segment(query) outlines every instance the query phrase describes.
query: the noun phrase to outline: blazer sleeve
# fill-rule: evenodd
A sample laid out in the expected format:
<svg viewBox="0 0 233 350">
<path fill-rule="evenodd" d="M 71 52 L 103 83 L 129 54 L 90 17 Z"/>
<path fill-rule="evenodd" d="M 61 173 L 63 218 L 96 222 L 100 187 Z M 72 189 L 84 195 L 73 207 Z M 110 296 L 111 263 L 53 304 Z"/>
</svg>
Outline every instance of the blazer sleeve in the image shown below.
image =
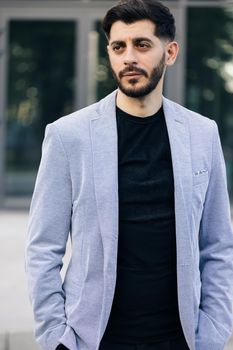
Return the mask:
<svg viewBox="0 0 233 350">
<path fill-rule="evenodd" d="M 59 344 L 58 340 L 64 332 L 66 325 L 66 318 L 64 304 L 64 294 L 60 272 L 63 264 L 62 259 L 65 252 L 70 226 L 72 202 L 71 195 L 71 183 L 68 159 L 56 126 L 50 123 L 46 128 L 45 136 L 42 147 L 42 155 L 31 204 L 29 218 L 28 233 L 26 242 L 25 265 L 28 281 L 29 294 L 33 309 L 35 322 L 35 335 L 38 342 L 45 350 L 54 350 Z"/>
<path fill-rule="evenodd" d="M 201 222 L 199 236 L 200 262 L 201 286 L 201 298 L 199 310 L 199 319 L 196 340 L 196 350 L 205 350 L 210 347 L 213 350 L 223 350 L 225 344 L 231 335 L 232 327 L 233 273 L 233 236 L 231 224 L 229 199 L 228 194 L 225 164 L 218 131 L 217 125 L 213 120 L 212 166 L 210 172 L 210 178 L 205 201 Z"/>
</svg>

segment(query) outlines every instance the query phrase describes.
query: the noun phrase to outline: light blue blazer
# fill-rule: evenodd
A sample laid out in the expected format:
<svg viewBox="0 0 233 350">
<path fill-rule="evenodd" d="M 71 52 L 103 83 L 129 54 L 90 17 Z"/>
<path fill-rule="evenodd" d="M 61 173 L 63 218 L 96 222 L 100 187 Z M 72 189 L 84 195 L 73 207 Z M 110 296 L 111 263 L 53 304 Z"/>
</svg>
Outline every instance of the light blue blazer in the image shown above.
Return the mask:
<svg viewBox="0 0 233 350">
<path fill-rule="evenodd" d="M 118 174 L 117 131 L 115 110 L 116 90 L 99 102 L 58 120 L 47 126 L 42 151 L 42 157 L 31 205 L 26 250 L 26 269 L 28 278 L 29 292 L 35 319 L 35 335 L 38 342 L 44 350 L 54 350 L 60 341 L 71 350 L 97 350 L 108 321 L 115 290 L 118 234 Z M 229 202 L 224 161 L 216 123 L 163 97 L 163 104 L 171 148 L 175 187 L 175 209 L 177 252 L 177 273 L 179 313 L 185 338 L 191 350 L 222 350 L 232 331 L 232 309 L 231 305 L 233 280 L 233 235 L 231 227 Z M 63 284 L 60 274 L 67 241 L 70 233 L 72 241 L 72 256 Z"/>
</svg>

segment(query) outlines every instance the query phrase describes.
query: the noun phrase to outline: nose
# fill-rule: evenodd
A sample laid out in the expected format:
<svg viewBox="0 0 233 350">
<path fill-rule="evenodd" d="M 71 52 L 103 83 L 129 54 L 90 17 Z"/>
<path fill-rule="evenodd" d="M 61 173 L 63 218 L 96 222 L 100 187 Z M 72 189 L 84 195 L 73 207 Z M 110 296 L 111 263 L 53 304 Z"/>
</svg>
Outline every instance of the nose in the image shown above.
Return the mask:
<svg viewBox="0 0 233 350">
<path fill-rule="evenodd" d="M 126 65 L 133 64 L 137 64 L 138 62 L 136 53 L 134 49 L 135 48 L 129 47 L 125 50 L 124 60 L 124 64 Z"/>
</svg>

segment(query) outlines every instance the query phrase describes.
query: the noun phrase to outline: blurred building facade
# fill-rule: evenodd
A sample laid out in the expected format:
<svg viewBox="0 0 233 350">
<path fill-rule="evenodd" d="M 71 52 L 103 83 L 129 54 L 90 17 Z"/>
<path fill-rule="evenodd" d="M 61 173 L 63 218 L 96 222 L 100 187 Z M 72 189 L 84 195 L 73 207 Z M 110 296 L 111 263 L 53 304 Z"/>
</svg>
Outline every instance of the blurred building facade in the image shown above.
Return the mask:
<svg viewBox="0 0 233 350">
<path fill-rule="evenodd" d="M 116 87 L 111 75 L 106 52 L 106 40 L 101 30 L 101 20 L 108 8 L 116 3 L 115 1 L 77 0 L 73 1 L 45 0 L 0 0 L 0 205 L 4 206 L 9 198 L 30 198 L 32 192 L 41 154 L 41 144 L 43 139 L 45 125 L 64 115 L 68 114 L 103 97 Z M 218 124 L 227 167 L 228 185 L 231 198 L 233 201 L 233 5 L 232 1 L 192 0 L 162 1 L 170 7 L 176 18 L 177 39 L 181 47 L 180 55 L 174 67 L 168 69 L 165 85 L 164 95 L 182 104 L 215 120 Z"/>
</svg>

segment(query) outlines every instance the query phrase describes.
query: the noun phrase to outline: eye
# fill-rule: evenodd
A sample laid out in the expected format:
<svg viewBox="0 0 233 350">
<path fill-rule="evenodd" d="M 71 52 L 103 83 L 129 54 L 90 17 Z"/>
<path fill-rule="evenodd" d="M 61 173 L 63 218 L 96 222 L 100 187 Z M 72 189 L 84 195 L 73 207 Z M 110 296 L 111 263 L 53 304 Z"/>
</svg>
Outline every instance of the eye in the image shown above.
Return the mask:
<svg viewBox="0 0 233 350">
<path fill-rule="evenodd" d="M 139 44 L 138 42 L 136 46 L 143 49 L 147 49 L 151 47 L 150 46 L 148 43 L 144 42 L 139 42 Z"/>
<path fill-rule="evenodd" d="M 113 49 L 112 47 L 113 51 L 117 52 L 121 50 L 119 49 L 122 49 L 122 46 L 120 45 L 115 45 L 114 47 L 113 45 Z"/>
</svg>

